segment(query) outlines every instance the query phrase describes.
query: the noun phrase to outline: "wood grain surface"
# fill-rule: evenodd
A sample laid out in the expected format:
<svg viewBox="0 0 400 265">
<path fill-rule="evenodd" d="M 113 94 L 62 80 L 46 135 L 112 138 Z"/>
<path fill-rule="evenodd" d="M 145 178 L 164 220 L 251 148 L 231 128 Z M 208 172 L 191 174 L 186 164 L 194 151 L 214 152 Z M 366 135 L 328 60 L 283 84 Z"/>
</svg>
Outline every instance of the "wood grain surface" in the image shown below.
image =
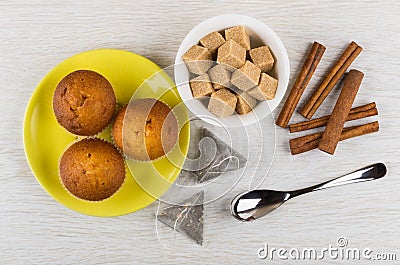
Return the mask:
<svg viewBox="0 0 400 265">
<path fill-rule="evenodd" d="M 343 236 L 348 239 L 349 247 L 370 248 L 377 252 L 395 252 L 400 261 L 400 192 L 400 159 L 399 78 L 400 6 L 399 1 L 311 1 L 204 1 L 59 1 L 12 1 L 2 0 L 0 5 L 0 122 L 2 131 L 0 157 L 0 264 L 264 264 L 269 261 L 257 258 L 257 250 L 267 244 L 271 247 L 299 248 L 336 246 L 337 237 Z M 25 108 L 34 89 L 43 76 L 59 62 L 78 52 L 105 47 L 129 50 L 147 57 L 164 68 L 174 62 L 176 52 L 185 35 L 196 25 L 207 18 L 222 13 L 240 13 L 258 18 L 274 29 L 286 46 L 291 65 L 291 87 L 313 40 L 318 41 L 328 48 L 300 103 L 302 104 L 349 42 L 354 40 L 365 49 L 350 67 L 364 71 L 365 77 L 355 101 L 356 106 L 376 101 L 380 116 L 364 119 L 361 124 L 378 119 L 381 127 L 380 132 L 339 143 L 334 157 L 316 150 L 296 156 L 290 156 L 288 140 L 301 134 L 289 134 L 288 130 L 277 128 L 275 157 L 268 173 L 268 161 L 261 161 L 257 175 L 269 174 L 261 187 L 286 190 L 298 188 L 326 180 L 378 161 L 386 162 L 388 169 L 388 176 L 378 181 L 340 187 L 318 192 L 297 198 L 270 215 L 253 223 L 239 223 L 230 216 L 228 205 L 235 194 L 248 188 L 248 182 L 242 181 L 220 200 L 205 206 L 205 244 L 200 247 L 180 235 L 176 235 L 175 244 L 169 246 L 158 240 L 154 215 L 158 203 L 129 215 L 112 218 L 97 218 L 73 212 L 53 200 L 41 187 L 31 173 L 24 154 L 22 125 Z M 315 116 L 329 115 L 340 91 L 336 87 Z M 341 260 L 326 259 L 321 261 L 306 261 L 310 264 L 337 263 Z M 292 265 L 295 261 L 274 259 L 271 263 Z M 302 117 L 296 112 L 291 122 L 301 121 Z M 262 140 L 256 132 L 251 138 L 257 143 Z"/>
</svg>

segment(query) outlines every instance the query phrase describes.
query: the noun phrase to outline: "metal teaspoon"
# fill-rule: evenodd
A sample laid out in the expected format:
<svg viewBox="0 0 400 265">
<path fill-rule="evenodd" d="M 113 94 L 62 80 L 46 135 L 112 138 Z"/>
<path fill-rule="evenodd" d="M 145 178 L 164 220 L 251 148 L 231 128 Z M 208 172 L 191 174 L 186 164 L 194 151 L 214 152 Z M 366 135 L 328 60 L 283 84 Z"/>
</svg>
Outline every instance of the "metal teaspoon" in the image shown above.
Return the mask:
<svg viewBox="0 0 400 265">
<path fill-rule="evenodd" d="M 381 178 L 385 175 L 387 171 L 386 166 L 382 163 L 378 163 L 362 168 L 350 173 L 334 179 L 312 186 L 298 190 L 288 191 L 262 190 L 257 190 L 247 191 L 238 195 L 232 200 L 231 207 L 231 214 L 237 219 L 241 221 L 250 221 L 261 217 L 274 210 L 290 199 L 303 194 L 319 190 L 342 185 L 353 183 L 368 181 Z"/>
</svg>

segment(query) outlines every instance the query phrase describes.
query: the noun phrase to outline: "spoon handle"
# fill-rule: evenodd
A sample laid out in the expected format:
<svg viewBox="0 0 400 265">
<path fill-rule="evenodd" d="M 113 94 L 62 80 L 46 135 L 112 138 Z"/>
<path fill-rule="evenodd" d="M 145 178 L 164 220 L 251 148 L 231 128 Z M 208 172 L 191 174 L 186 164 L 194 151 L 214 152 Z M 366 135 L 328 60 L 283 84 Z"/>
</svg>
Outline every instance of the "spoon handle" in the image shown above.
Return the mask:
<svg viewBox="0 0 400 265">
<path fill-rule="evenodd" d="M 357 170 L 348 174 L 342 176 L 316 185 L 301 189 L 289 192 L 290 198 L 298 196 L 307 193 L 319 190 L 347 184 L 362 182 L 381 178 L 385 175 L 387 171 L 386 166 L 382 163 L 377 163 Z"/>
</svg>

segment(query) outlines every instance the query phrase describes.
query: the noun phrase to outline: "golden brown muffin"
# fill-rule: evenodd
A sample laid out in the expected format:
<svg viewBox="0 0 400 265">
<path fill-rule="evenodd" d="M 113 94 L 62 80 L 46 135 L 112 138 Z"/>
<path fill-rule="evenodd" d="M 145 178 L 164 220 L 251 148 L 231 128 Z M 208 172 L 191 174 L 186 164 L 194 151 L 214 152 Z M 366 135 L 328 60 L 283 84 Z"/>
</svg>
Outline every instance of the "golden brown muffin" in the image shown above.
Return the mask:
<svg viewBox="0 0 400 265">
<path fill-rule="evenodd" d="M 128 105 L 124 105 L 119 111 L 116 116 L 114 120 L 114 122 L 112 130 L 112 137 L 114 141 L 114 142 L 121 151 L 123 151 L 123 140 L 122 135 L 123 125 L 123 121 L 125 116 L 126 110 Z"/>
<path fill-rule="evenodd" d="M 70 132 L 77 135 L 86 136 L 94 135 L 102 131 L 110 122 L 115 112 L 116 98 L 112 86 L 102 75 L 90 70 L 79 70 L 71 73 L 64 77 L 57 86 L 53 98 L 53 109 L 58 122 L 62 126 Z"/>
<path fill-rule="evenodd" d="M 144 99 L 137 99 L 133 101 L 128 105 L 123 107 L 117 115 L 114 123 L 112 132 L 113 138 L 117 146 L 129 157 L 138 160 L 145 161 L 157 159 L 172 150 L 176 143 L 178 138 L 178 123 L 176 118 L 171 109 L 164 103 L 158 100 L 150 98 Z M 124 139 L 121 135 L 124 134 Z"/>
<path fill-rule="evenodd" d="M 60 161 L 59 170 L 61 181 L 67 190 L 77 197 L 85 200 L 96 201 L 104 200 L 116 192 L 121 186 L 125 178 L 125 167 L 123 158 L 114 146 L 100 139 L 85 139 L 71 145 L 64 153 Z"/>
</svg>

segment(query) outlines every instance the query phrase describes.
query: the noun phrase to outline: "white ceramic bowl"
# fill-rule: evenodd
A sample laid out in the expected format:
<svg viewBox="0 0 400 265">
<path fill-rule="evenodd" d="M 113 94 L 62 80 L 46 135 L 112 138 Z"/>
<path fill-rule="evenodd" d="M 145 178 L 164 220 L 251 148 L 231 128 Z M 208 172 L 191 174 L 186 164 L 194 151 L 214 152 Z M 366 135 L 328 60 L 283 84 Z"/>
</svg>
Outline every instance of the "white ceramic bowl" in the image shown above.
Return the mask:
<svg viewBox="0 0 400 265">
<path fill-rule="evenodd" d="M 230 127 L 244 126 L 252 124 L 264 118 L 272 112 L 278 105 L 282 99 L 287 89 L 290 71 L 288 55 L 282 42 L 275 32 L 269 27 L 257 19 L 248 16 L 233 14 L 227 14 L 209 18 L 196 26 L 185 37 L 180 46 L 176 56 L 174 70 L 175 80 L 179 93 L 189 110 L 196 116 L 206 121 L 215 125 L 224 125 Z M 250 34 L 251 46 L 256 47 L 263 45 L 268 45 L 275 58 L 274 71 L 278 80 L 278 86 L 275 98 L 271 100 L 260 102 L 252 112 L 240 115 L 235 113 L 231 116 L 220 118 L 208 111 L 205 104 L 198 100 L 193 99 L 189 83 L 190 75 L 182 59 L 182 55 L 193 45 L 197 44 L 201 38 L 210 33 L 216 31 L 220 31 L 238 25 L 244 25 Z"/>
</svg>

